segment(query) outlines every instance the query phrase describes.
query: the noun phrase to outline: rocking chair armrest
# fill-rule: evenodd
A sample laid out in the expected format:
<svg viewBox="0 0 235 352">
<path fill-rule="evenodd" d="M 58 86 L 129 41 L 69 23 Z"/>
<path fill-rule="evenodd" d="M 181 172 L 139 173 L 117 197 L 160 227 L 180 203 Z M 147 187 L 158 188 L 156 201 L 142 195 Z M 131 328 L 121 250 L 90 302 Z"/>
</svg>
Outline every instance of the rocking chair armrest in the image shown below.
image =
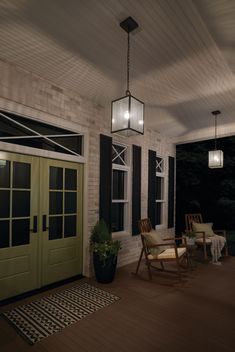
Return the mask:
<svg viewBox="0 0 235 352">
<path fill-rule="evenodd" d="M 175 241 L 182 240 L 185 238 L 183 237 L 172 237 L 168 238 L 164 238 L 163 241 L 170 240 Z"/>
<path fill-rule="evenodd" d="M 199 234 L 200 234 L 200 233 L 204 235 L 205 233 L 205 231 L 194 231 L 194 233 Z"/>
<path fill-rule="evenodd" d="M 172 247 L 177 248 L 176 243 L 174 242 L 167 242 L 169 243 L 164 243 L 164 246 L 168 245 L 166 246 L 170 245 L 168 246 L 174 246 Z"/>
<path fill-rule="evenodd" d="M 170 240 L 174 242 L 179 240 L 183 240 L 182 241 L 186 246 L 186 238 L 184 237 L 170 237 L 172 238 L 166 238 L 162 240 L 165 240 L 163 241 Z M 171 244 L 173 244 L 172 242 Z"/>
<path fill-rule="evenodd" d="M 147 245 L 147 247 L 148 249 L 153 248 L 164 246 L 169 245 L 174 245 L 171 243 L 158 243 L 160 244 Z"/>
<path fill-rule="evenodd" d="M 175 241 L 180 240 L 182 240 L 186 237 L 179 236 L 181 237 L 174 237 L 166 238 L 162 239 L 165 241 L 166 240 L 171 240 Z"/>
<path fill-rule="evenodd" d="M 226 238 L 227 237 L 226 234 L 226 230 L 221 230 L 223 229 L 219 230 L 214 230 L 215 235 L 216 234 L 220 234 L 224 237 Z"/>
</svg>

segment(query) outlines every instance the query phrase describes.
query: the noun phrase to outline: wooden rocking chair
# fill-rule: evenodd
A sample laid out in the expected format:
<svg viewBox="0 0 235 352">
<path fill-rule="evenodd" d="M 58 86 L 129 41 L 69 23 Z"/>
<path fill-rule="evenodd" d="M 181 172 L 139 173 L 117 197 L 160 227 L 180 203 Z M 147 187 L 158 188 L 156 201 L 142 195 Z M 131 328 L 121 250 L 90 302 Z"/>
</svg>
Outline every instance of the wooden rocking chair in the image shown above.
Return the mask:
<svg viewBox="0 0 235 352">
<path fill-rule="evenodd" d="M 189 262 L 186 243 L 180 247 L 177 247 L 175 240 L 178 240 L 180 238 L 167 238 L 162 240 L 156 232 L 152 228 L 151 224 L 150 219 L 143 219 L 139 221 L 139 228 L 141 235 L 142 247 L 135 274 L 138 274 L 139 269 L 143 255 L 145 256 L 145 262 L 147 266 L 148 270 L 149 279 L 152 280 L 151 267 L 162 271 L 171 272 L 177 273 L 181 280 L 181 265 L 184 259 L 189 267 Z M 166 262 L 172 262 L 176 264 L 176 271 L 165 270 L 164 263 Z M 160 269 L 152 264 L 156 262 L 160 263 Z M 155 254 L 153 249 L 159 249 Z"/>
<path fill-rule="evenodd" d="M 201 230 L 203 231 L 193 231 L 197 233 L 195 234 L 201 235 L 201 237 L 196 239 L 196 242 L 197 246 L 203 246 L 204 260 L 208 260 L 207 252 L 207 248 L 212 245 L 211 244 L 211 240 L 206 236 L 206 231 Z M 193 230 L 193 223 L 198 223 L 203 225 L 202 215 L 199 213 L 196 213 L 192 214 L 185 214 L 185 218 L 186 228 L 185 232 L 192 232 Z M 216 234 L 222 236 L 226 238 L 226 231 L 224 230 L 213 230 L 214 234 Z M 228 250 L 227 241 L 226 241 L 224 249 L 225 255 L 228 256 Z"/>
</svg>

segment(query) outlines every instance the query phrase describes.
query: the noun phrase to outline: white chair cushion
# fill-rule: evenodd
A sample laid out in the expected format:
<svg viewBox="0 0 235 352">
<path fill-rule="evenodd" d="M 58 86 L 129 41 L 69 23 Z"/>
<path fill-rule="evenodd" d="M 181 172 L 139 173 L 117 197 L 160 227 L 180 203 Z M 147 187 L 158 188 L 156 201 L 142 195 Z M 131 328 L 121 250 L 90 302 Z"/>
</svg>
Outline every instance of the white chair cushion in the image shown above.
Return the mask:
<svg viewBox="0 0 235 352">
<path fill-rule="evenodd" d="M 176 259 L 175 248 L 168 248 L 161 253 L 157 255 L 158 254 L 149 254 L 148 257 L 149 260 L 158 259 Z M 183 248 L 179 247 L 181 248 L 177 248 L 178 257 L 180 257 L 186 252 L 186 248 L 182 247 Z"/>
</svg>

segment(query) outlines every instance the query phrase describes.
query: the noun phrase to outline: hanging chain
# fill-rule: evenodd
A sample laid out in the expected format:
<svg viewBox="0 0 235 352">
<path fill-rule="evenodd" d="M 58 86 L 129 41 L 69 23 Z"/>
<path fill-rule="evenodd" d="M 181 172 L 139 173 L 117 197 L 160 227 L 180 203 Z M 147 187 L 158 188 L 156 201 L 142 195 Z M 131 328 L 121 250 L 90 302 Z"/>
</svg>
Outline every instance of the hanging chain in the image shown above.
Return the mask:
<svg viewBox="0 0 235 352">
<path fill-rule="evenodd" d="M 217 146 L 217 144 L 216 146 L 217 138 L 217 115 L 215 115 L 215 151 Z"/>
<path fill-rule="evenodd" d="M 127 86 L 126 95 L 130 95 L 129 86 L 129 75 L 130 59 L 130 34 L 128 30 L 128 39 L 127 54 Z"/>
</svg>

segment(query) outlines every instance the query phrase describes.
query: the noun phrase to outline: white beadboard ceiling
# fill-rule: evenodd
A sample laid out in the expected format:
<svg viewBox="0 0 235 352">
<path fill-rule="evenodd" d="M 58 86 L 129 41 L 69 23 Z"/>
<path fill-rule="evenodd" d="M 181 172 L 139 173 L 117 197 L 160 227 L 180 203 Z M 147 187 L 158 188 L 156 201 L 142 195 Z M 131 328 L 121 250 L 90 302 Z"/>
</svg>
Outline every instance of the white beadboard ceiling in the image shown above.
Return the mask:
<svg viewBox="0 0 235 352">
<path fill-rule="evenodd" d="M 105 106 L 109 106 L 112 100 L 124 95 L 126 88 L 126 57 L 127 35 L 118 24 L 127 17 L 132 16 L 139 24 L 139 28 L 131 34 L 131 52 L 130 85 L 131 93 L 146 104 L 145 123 L 147 127 L 172 137 L 178 142 L 210 138 L 214 137 L 214 121 L 210 111 L 219 109 L 222 113 L 218 123 L 218 136 L 235 134 L 235 0 L 39 0 L 0 0 L 0 59 L 7 61 L 65 88 L 71 89 L 79 94 Z"/>
</svg>

